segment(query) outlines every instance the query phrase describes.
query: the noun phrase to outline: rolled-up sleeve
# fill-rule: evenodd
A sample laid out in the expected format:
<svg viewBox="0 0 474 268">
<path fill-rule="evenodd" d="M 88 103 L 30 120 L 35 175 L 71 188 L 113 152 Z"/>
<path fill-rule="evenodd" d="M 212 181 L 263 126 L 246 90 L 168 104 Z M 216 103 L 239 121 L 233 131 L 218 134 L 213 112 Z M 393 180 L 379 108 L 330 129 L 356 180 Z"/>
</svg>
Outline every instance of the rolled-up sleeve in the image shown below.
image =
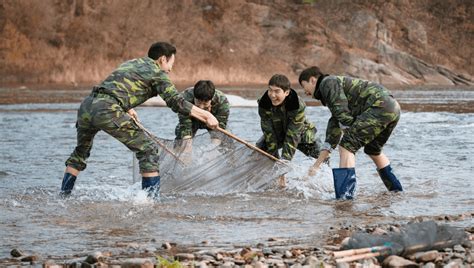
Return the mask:
<svg viewBox="0 0 474 268">
<path fill-rule="evenodd" d="M 193 104 L 185 100 L 183 96 L 181 96 L 174 85 L 167 76 L 165 72 L 161 72 L 159 77 L 155 80 L 153 86 L 159 96 L 165 101 L 167 106 L 171 108 L 174 112 L 189 116 L 190 115 Z"/>
</svg>

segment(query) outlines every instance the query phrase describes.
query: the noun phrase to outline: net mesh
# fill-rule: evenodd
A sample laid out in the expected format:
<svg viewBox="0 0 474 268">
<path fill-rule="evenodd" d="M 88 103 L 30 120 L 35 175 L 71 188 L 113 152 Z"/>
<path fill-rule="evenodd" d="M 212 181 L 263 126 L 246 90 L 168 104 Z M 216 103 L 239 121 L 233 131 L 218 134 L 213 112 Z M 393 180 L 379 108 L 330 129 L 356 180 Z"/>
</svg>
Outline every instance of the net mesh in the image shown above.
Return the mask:
<svg viewBox="0 0 474 268">
<path fill-rule="evenodd" d="M 266 156 L 220 132 L 215 131 L 207 132 L 196 136 L 192 140 L 180 141 L 161 139 L 149 133 L 160 146 L 160 162 L 161 192 L 168 194 L 196 193 L 201 194 L 211 193 L 216 194 L 221 194 L 263 191 L 277 187 L 278 178 L 290 170 L 287 165 L 273 160 Z M 140 177 L 136 158 L 134 156 L 134 181 L 138 181 Z M 186 142 L 191 142 L 192 146 L 188 147 Z"/>
<path fill-rule="evenodd" d="M 392 232 L 382 235 L 378 235 L 363 233 L 356 233 L 352 235 L 348 242 L 342 249 L 353 249 L 380 246 L 386 246 L 389 250 L 386 255 L 394 254 L 397 255 L 407 256 L 416 252 L 431 250 L 439 250 L 444 248 L 451 247 L 457 244 L 461 244 L 468 239 L 465 232 L 461 229 L 446 225 L 439 225 L 433 221 L 426 221 L 428 222 L 414 223 L 410 223 L 401 227 L 399 232 Z"/>
</svg>

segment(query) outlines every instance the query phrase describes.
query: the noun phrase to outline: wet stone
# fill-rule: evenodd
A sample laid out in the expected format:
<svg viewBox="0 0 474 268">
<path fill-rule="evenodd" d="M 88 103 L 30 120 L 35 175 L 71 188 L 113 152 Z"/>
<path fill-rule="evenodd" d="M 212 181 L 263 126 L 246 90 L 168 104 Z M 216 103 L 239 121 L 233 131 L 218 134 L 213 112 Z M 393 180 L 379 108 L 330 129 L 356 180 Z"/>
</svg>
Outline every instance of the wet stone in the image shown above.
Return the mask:
<svg viewBox="0 0 474 268">
<path fill-rule="evenodd" d="M 154 247 L 147 247 L 145 250 L 145 252 L 149 252 L 152 253 L 157 251 L 158 250 Z"/>
<path fill-rule="evenodd" d="M 296 263 L 296 259 L 286 259 L 282 261 L 288 266 L 291 266 L 295 264 Z"/>
<path fill-rule="evenodd" d="M 122 268 L 153 268 L 154 266 L 153 262 L 150 259 L 146 258 L 131 258 L 123 261 L 121 265 Z"/>
<path fill-rule="evenodd" d="M 303 264 L 303 265 L 318 266 L 319 266 L 321 262 L 314 256 L 309 256 L 305 261 Z"/>
<path fill-rule="evenodd" d="M 461 253 L 454 253 L 452 257 L 453 258 L 455 258 L 464 259 L 465 255 Z"/>
<path fill-rule="evenodd" d="M 429 263 L 424 264 L 422 268 L 434 268 L 437 266 L 433 263 L 431 262 L 427 262 Z"/>
<path fill-rule="evenodd" d="M 87 256 L 85 260 L 83 261 L 90 264 L 94 264 L 98 262 L 99 262 L 100 258 L 103 256 L 101 252 L 95 252 Z"/>
<path fill-rule="evenodd" d="M 18 258 L 19 257 L 23 256 L 24 254 L 21 250 L 17 249 L 12 249 L 10 253 L 12 257 Z"/>
<path fill-rule="evenodd" d="M 461 253 L 465 253 L 466 251 L 464 247 L 460 245 L 455 245 L 453 248 L 454 251 L 457 252 Z"/>
<path fill-rule="evenodd" d="M 472 264 L 473 263 L 473 259 L 471 254 L 467 254 L 465 260 L 467 263 Z"/>
<path fill-rule="evenodd" d="M 423 252 L 422 252 L 415 255 L 416 260 L 419 261 L 424 262 L 428 262 L 435 261 L 439 255 L 438 251 L 434 250 L 431 251 Z"/>
<path fill-rule="evenodd" d="M 246 261 L 241 259 L 234 259 L 233 262 L 237 265 L 242 265 L 246 264 Z"/>
<path fill-rule="evenodd" d="M 453 261 L 452 261 L 445 265 L 444 268 L 459 268 L 463 267 L 462 262 L 463 261 L 455 260 Z"/>
<path fill-rule="evenodd" d="M 196 266 L 196 267 L 203 268 L 207 268 L 208 266 L 206 262 L 204 261 L 199 262 Z"/>
<path fill-rule="evenodd" d="M 395 226 L 391 225 L 389 230 L 392 232 L 399 233 L 401 232 L 399 228 Z"/>
<path fill-rule="evenodd" d="M 232 268 L 234 265 L 234 263 L 229 261 L 225 262 L 224 263 L 221 267 L 230 268 Z"/>
<path fill-rule="evenodd" d="M 386 267 L 418 267 L 418 264 L 409 260 L 403 258 L 395 255 L 392 255 L 388 257 L 383 261 L 383 266 Z"/>
<path fill-rule="evenodd" d="M 444 255 L 443 260 L 445 262 L 447 262 L 452 258 L 453 254 L 454 253 L 448 253 Z"/>
<path fill-rule="evenodd" d="M 186 253 L 179 253 L 175 255 L 176 260 L 181 261 L 190 260 L 194 260 L 195 258 L 194 254 Z"/>
<path fill-rule="evenodd" d="M 302 268 L 303 267 L 300 263 L 297 263 L 288 267 L 292 268 Z"/>
<path fill-rule="evenodd" d="M 256 262 L 252 265 L 256 268 L 267 268 L 268 266 L 263 263 L 259 261 Z"/>
<path fill-rule="evenodd" d="M 29 255 L 31 256 L 28 256 L 21 258 L 21 262 L 34 262 L 38 260 L 39 259 L 38 256 L 33 255 Z"/>
<path fill-rule="evenodd" d="M 297 257 L 297 261 L 301 263 L 303 263 L 305 261 L 306 257 L 304 254 L 299 255 Z"/>
<path fill-rule="evenodd" d="M 264 248 L 263 247 L 262 252 L 265 256 L 273 254 L 273 251 L 269 248 Z"/>
<path fill-rule="evenodd" d="M 214 257 L 206 254 L 202 255 L 198 258 L 204 261 L 212 261 L 210 260 L 214 261 L 215 259 Z"/>
<path fill-rule="evenodd" d="M 341 262 L 343 263 L 338 263 L 336 264 L 336 268 L 349 268 L 351 267 L 350 264 L 346 262 Z"/>
<path fill-rule="evenodd" d="M 55 262 L 51 260 L 47 260 L 43 265 L 44 268 L 62 268 L 62 265 L 59 265 L 55 263 Z"/>
<path fill-rule="evenodd" d="M 329 251 L 336 251 L 340 250 L 340 246 L 326 245 L 322 248 Z"/>
<path fill-rule="evenodd" d="M 170 243 L 167 242 L 162 244 L 162 248 L 166 249 L 167 250 L 171 249 L 172 247 Z"/>
<path fill-rule="evenodd" d="M 302 250 L 298 249 L 291 249 L 290 253 L 291 252 L 293 256 L 298 256 L 302 254 Z"/>
<path fill-rule="evenodd" d="M 387 231 L 382 229 L 378 227 L 373 231 L 374 236 L 375 235 L 383 235 L 387 234 Z"/>
</svg>

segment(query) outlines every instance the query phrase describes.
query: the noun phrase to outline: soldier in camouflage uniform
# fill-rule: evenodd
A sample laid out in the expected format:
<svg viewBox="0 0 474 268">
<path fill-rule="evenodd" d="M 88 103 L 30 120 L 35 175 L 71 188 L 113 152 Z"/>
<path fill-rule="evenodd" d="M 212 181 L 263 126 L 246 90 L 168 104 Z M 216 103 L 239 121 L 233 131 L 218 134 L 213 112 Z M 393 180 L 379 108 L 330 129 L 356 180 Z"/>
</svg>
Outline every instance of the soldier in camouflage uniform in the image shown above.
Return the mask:
<svg viewBox="0 0 474 268">
<path fill-rule="evenodd" d="M 187 101 L 179 94 L 167 75 L 171 70 L 174 63 L 176 48 L 170 44 L 159 41 L 151 46 L 146 57 L 130 60 L 122 64 L 100 84 L 92 89 L 92 93 L 84 99 L 78 111 L 76 127 L 77 131 L 77 146 L 66 162 L 66 168 L 60 193 L 64 196 L 69 195 L 73 189 L 77 174 L 86 168 L 86 161 L 90 154 L 94 137 L 101 129 L 118 140 L 136 154 L 142 176 L 142 188 L 148 191 L 151 197 L 159 191 L 160 182 L 157 144 L 136 124 L 137 115 L 133 108 L 141 104 L 150 98 L 160 95 L 172 110 L 187 115 L 191 115 L 205 121 L 209 128 L 215 128 L 218 123 L 216 119 L 212 114 L 197 107 Z"/>
<path fill-rule="evenodd" d="M 288 160 L 292 159 L 297 149 L 306 155 L 314 158 L 318 158 L 320 148 L 320 144 L 316 137 L 316 127 L 305 118 L 305 103 L 290 86 L 290 82 L 286 76 L 277 74 L 269 80 L 269 88 L 258 101 L 258 109 L 261 120 L 261 126 L 263 133 L 256 146 L 280 159 L 277 149 L 282 148 L 282 154 L 281 158 Z"/>
<path fill-rule="evenodd" d="M 202 109 L 208 111 L 215 116 L 219 123 L 219 127 L 226 130 L 226 127 L 229 115 L 229 103 L 227 98 L 223 92 L 216 90 L 212 81 L 206 80 L 200 80 L 191 88 L 186 89 L 185 91 L 181 93 L 184 99 Z M 178 114 L 179 122 L 175 129 L 176 139 L 177 140 L 189 139 L 195 136 L 198 129 L 210 129 L 200 121 L 186 115 Z M 213 136 L 212 131 L 211 133 L 211 139 Z"/>
<path fill-rule="evenodd" d="M 333 174 L 336 193 L 336 198 L 351 199 L 354 195 L 356 183 L 355 170 L 355 153 L 364 146 L 364 151 L 374 162 L 381 178 L 389 191 L 402 191 L 402 186 L 392 171 L 389 160 L 386 155 L 382 153 L 382 149 L 400 119 L 400 106 L 387 89 L 376 83 L 345 76 L 332 76 L 323 74 L 318 67 L 313 66 L 305 70 L 300 74 L 299 81 L 307 95 L 311 95 L 316 99 L 320 100 L 323 105 L 328 107 L 332 115 L 328 122 L 325 141 L 320 156 L 314 166 L 318 166 L 322 161 L 329 156 L 330 151 L 339 145 L 340 159 L 340 168 L 333 170 Z"/>
</svg>

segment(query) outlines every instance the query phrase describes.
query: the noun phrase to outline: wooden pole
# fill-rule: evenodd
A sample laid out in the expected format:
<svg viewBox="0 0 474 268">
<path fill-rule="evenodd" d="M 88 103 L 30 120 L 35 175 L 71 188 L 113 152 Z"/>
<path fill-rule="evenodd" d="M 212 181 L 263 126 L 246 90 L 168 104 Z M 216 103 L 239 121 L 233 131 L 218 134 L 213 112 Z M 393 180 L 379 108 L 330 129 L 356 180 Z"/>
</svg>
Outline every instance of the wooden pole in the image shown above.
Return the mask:
<svg viewBox="0 0 474 268">
<path fill-rule="evenodd" d="M 336 259 L 336 263 L 349 262 L 357 260 L 365 259 L 380 256 L 381 254 L 381 252 L 374 252 L 372 253 L 368 253 L 355 255 L 342 258 L 338 259 Z"/>
<path fill-rule="evenodd" d="M 259 152 L 264 155 L 273 160 L 280 163 L 286 164 L 286 163 L 272 155 L 271 155 L 259 148 L 236 136 L 228 131 L 223 129 L 218 126 L 217 126 L 216 130 L 222 133 L 239 142 L 254 150 Z M 206 123 L 206 121 L 205 119 L 195 115 L 190 115 L 193 117 L 199 120 L 204 123 Z"/>
<path fill-rule="evenodd" d="M 139 121 L 139 120 L 134 117 L 131 117 L 138 126 L 140 128 L 151 138 L 160 146 L 174 158 L 180 163 L 184 165 L 185 164 L 175 153 L 170 150 L 153 134 L 144 127 Z"/>
<path fill-rule="evenodd" d="M 272 155 L 253 145 L 244 140 L 241 139 L 228 131 L 223 129 L 219 127 L 217 127 L 216 130 L 226 135 L 239 142 L 256 151 L 257 151 L 271 159 L 280 163 L 286 164 L 286 163 Z"/>
<path fill-rule="evenodd" d="M 333 252 L 332 254 L 335 258 L 339 258 L 343 257 L 356 255 L 360 254 L 378 252 L 389 248 L 385 246 L 375 246 L 377 247 L 372 247 L 356 249 L 345 250 L 343 251 Z"/>
</svg>

